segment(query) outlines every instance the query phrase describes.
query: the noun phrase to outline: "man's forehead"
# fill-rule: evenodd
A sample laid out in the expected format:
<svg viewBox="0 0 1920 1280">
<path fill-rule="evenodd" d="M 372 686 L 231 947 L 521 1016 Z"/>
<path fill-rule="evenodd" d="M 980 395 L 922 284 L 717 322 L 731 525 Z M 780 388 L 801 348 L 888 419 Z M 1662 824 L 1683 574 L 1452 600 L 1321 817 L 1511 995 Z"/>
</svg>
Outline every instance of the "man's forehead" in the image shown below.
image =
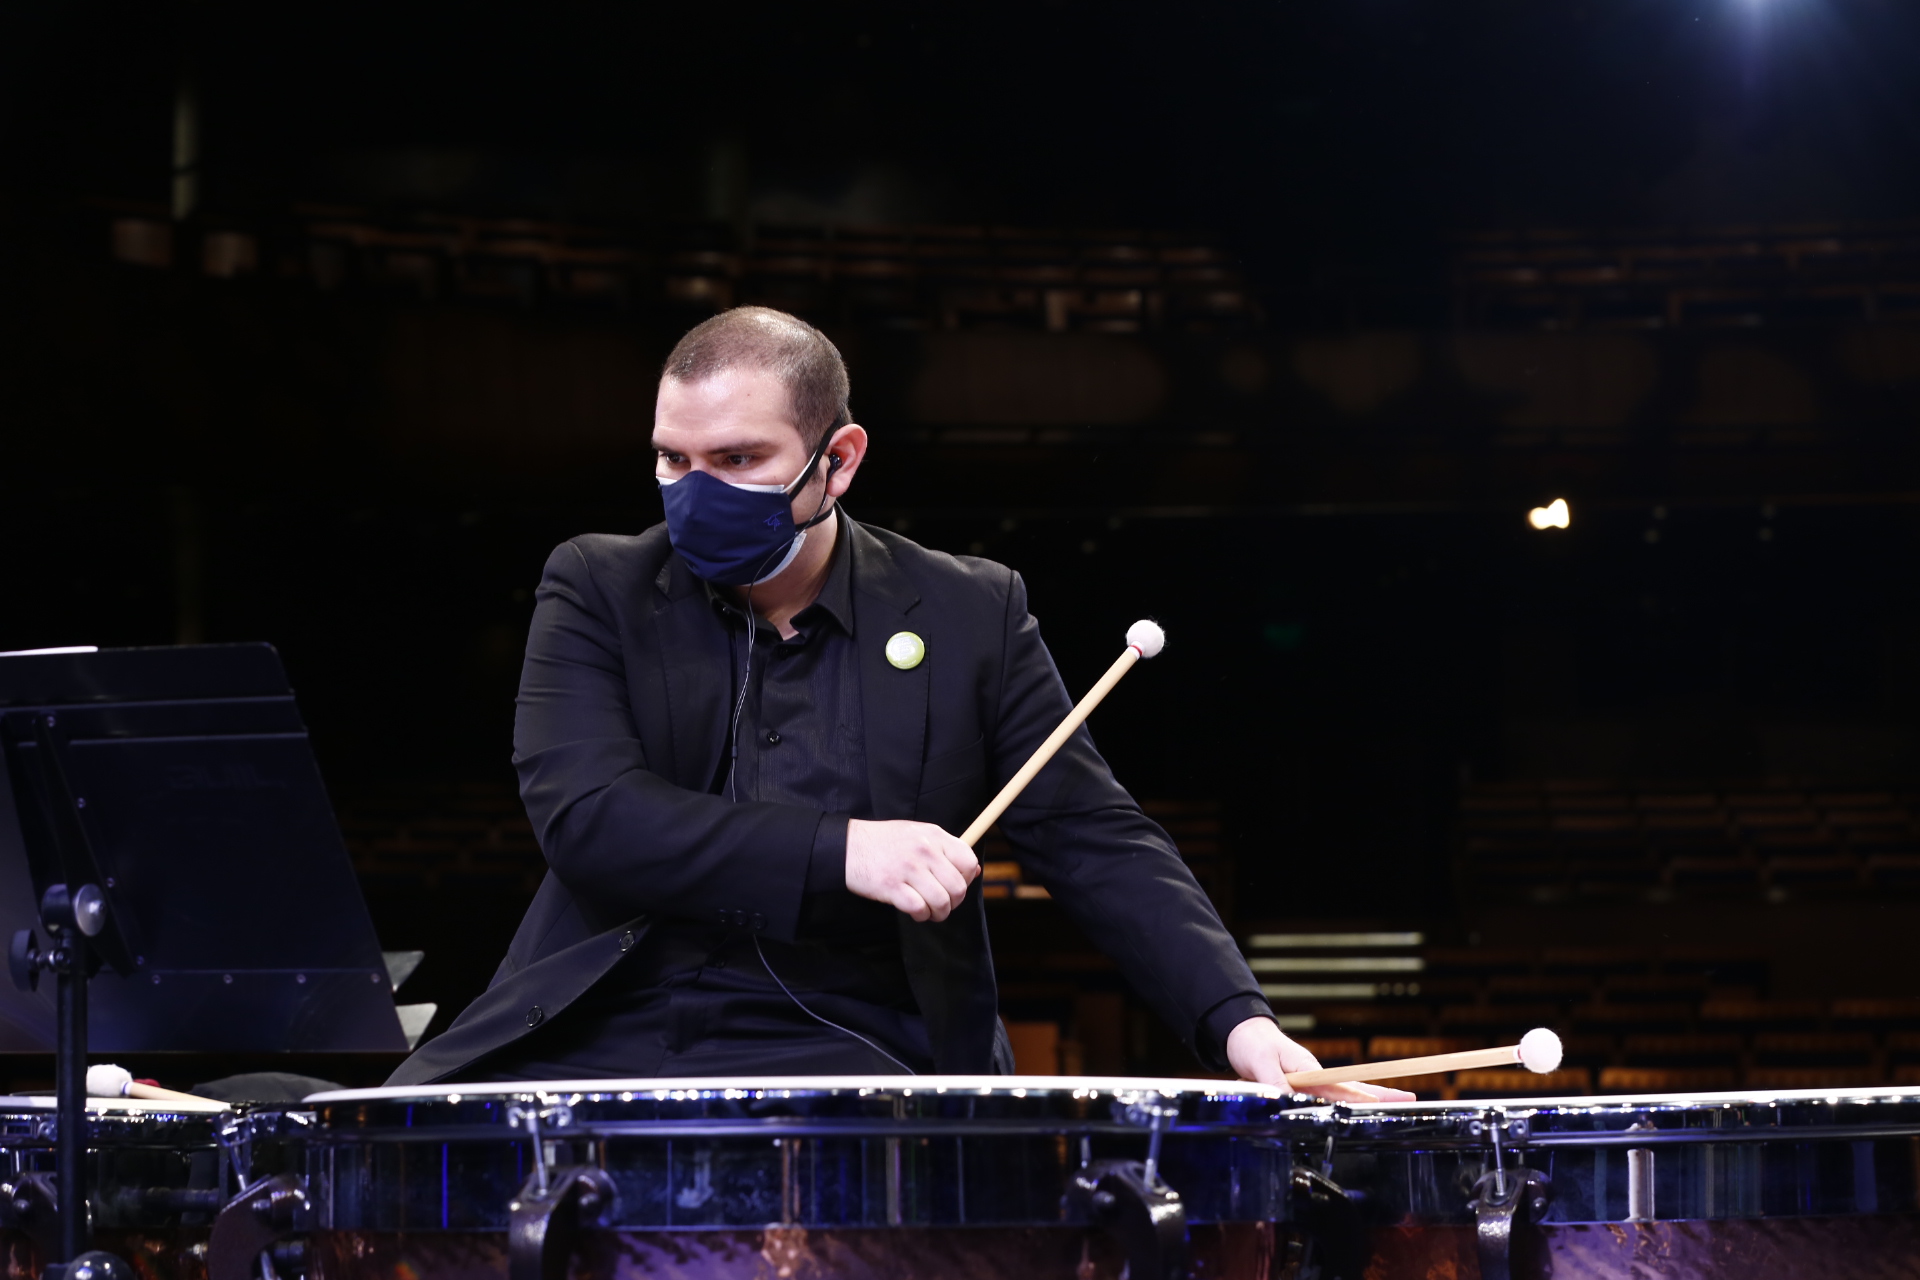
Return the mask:
<svg viewBox="0 0 1920 1280">
<path fill-rule="evenodd" d="M 727 370 L 692 383 L 666 376 L 661 379 L 656 407 L 654 434 L 684 438 L 689 446 L 704 448 L 717 447 L 711 440 L 692 438 L 723 435 L 729 438 L 753 438 L 763 445 L 785 444 L 787 436 L 798 437 L 786 388 L 774 374 L 758 370 Z"/>
<path fill-rule="evenodd" d="M 659 403 L 713 408 L 724 407 L 739 410 L 769 410 L 785 413 L 790 402 L 789 390 L 782 379 L 771 370 L 750 369 L 723 369 L 701 378 L 686 381 L 667 373 L 660 380 L 658 396 Z"/>
</svg>

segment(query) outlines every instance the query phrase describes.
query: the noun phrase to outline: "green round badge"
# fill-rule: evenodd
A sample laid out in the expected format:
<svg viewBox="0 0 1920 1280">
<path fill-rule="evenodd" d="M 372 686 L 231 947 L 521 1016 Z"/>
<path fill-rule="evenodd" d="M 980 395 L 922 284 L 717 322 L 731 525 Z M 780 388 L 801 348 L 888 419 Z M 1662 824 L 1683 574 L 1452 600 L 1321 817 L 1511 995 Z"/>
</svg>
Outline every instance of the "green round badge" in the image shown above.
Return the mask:
<svg viewBox="0 0 1920 1280">
<path fill-rule="evenodd" d="M 923 660 L 926 650 L 925 644 L 919 636 L 909 631 L 902 631 L 891 636 L 886 643 L 885 655 L 890 664 L 901 670 L 913 669 Z"/>
</svg>

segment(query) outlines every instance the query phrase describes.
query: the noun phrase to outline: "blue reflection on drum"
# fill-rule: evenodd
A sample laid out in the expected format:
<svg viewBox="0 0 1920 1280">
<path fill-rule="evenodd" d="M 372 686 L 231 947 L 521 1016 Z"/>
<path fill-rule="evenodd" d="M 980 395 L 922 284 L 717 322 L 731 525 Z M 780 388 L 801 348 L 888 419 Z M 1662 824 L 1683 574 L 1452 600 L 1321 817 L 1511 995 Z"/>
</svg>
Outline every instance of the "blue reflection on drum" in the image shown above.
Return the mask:
<svg viewBox="0 0 1920 1280">
<path fill-rule="evenodd" d="M 1286 1221 L 1292 1150 L 1325 1130 L 1326 1110 L 1257 1086 L 1193 1081 L 916 1077 L 855 1080 L 630 1081 L 341 1092 L 308 1099 L 317 1116 L 308 1159 L 320 1229 L 353 1231 L 498 1230 L 508 1222 L 508 1203 L 534 1170 L 534 1133 L 550 1168 L 585 1163 L 605 1170 L 618 1190 L 617 1228 L 636 1230 L 764 1226 L 865 1227 L 1059 1224 L 1068 1174 L 1095 1159 L 1143 1159 L 1159 1114 L 1162 1176 L 1182 1195 L 1188 1223 Z"/>
<path fill-rule="evenodd" d="M 1911 1090 L 1867 1089 L 1475 1102 L 1387 1104 L 1353 1108 L 1340 1125 L 1332 1176 L 1360 1201 L 1370 1223 L 1469 1223 L 1475 1187 L 1498 1163 L 1545 1172 L 1550 1200 L 1536 1220 L 1549 1224 L 1907 1214 L 1920 1208 L 1920 1096 Z"/>
</svg>

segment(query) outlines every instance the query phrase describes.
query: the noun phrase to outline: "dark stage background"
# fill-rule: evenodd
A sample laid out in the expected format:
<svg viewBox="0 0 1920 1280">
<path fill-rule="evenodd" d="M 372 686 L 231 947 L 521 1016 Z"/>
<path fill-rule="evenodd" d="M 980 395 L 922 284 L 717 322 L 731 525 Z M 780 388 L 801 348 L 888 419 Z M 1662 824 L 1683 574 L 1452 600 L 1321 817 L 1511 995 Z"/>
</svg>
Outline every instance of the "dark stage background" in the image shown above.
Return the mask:
<svg viewBox="0 0 1920 1280">
<path fill-rule="evenodd" d="M 578 531 L 636 532 L 659 519 L 646 446 L 657 363 L 681 331 L 723 304 L 766 301 L 819 322 L 845 351 L 874 454 L 848 504 L 858 517 L 1017 567 L 1070 687 L 1094 680 L 1136 616 L 1159 617 L 1171 642 L 1093 721 L 1121 779 L 1165 820 L 1238 932 L 1416 930 L 1419 943 L 1323 944 L 1304 955 L 1417 954 L 1423 981 L 1275 999 L 1332 1061 L 1381 1036 L 1473 1038 L 1544 1020 L 1568 1030 L 1586 1087 L 1635 1071 L 1722 1072 L 1728 1080 L 1894 1079 L 1920 1056 L 1910 940 L 1920 904 L 1920 590 L 1920 205 L 1914 165 L 1920 23 L 1903 5 L 1865 0 L 1432 4 L 1069 4 L 684 8 L 575 4 L 529 10 L 78 6 L 8 16 L 0 51 L 7 173 L 0 215 L 0 648 L 268 639 L 285 657 L 386 946 L 429 952 L 403 996 L 440 1002 L 436 1030 L 486 983 L 541 865 L 512 793 L 508 733 L 531 592 L 550 547 Z M 1191 1069 L 1046 902 L 1003 867 L 993 908 L 1008 1010 L 1049 1069 Z M 1567 499 L 1570 528 L 1532 529 L 1528 509 Z"/>
</svg>

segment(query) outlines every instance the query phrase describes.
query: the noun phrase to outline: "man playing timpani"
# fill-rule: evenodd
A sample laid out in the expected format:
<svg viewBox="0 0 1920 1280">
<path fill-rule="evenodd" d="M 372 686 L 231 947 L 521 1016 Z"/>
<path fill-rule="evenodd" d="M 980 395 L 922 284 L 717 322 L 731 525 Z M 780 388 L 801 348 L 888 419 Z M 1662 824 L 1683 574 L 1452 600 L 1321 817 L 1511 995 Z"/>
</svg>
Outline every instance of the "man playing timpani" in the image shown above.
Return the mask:
<svg viewBox="0 0 1920 1280">
<path fill-rule="evenodd" d="M 549 870 L 489 990 L 396 1071 L 392 1082 L 633 1077 L 1010 1071 L 973 851 L 955 835 L 1061 721 L 1071 705 L 1014 572 L 986 560 L 945 555 L 847 517 L 838 505 L 859 474 L 869 436 L 848 414 L 848 376 L 838 350 L 812 326 L 778 311 L 747 307 L 723 313 L 689 331 L 666 360 L 652 435 L 667 520 L 637 536 L 581 535 L 552 553 L 539 588 L 518 700 L 514 763 Z M 1021 860 L 1209 1066 L 1270 1084 L 1318 1064 L 1279 1029 L 1245 962 L 1167 836 L 1119 785 L 1081 727 L 1000 820 Z M 1349 1084 L 1326 1090 L 1349 1099 L 1406 1095 Z"/>
</svg>

